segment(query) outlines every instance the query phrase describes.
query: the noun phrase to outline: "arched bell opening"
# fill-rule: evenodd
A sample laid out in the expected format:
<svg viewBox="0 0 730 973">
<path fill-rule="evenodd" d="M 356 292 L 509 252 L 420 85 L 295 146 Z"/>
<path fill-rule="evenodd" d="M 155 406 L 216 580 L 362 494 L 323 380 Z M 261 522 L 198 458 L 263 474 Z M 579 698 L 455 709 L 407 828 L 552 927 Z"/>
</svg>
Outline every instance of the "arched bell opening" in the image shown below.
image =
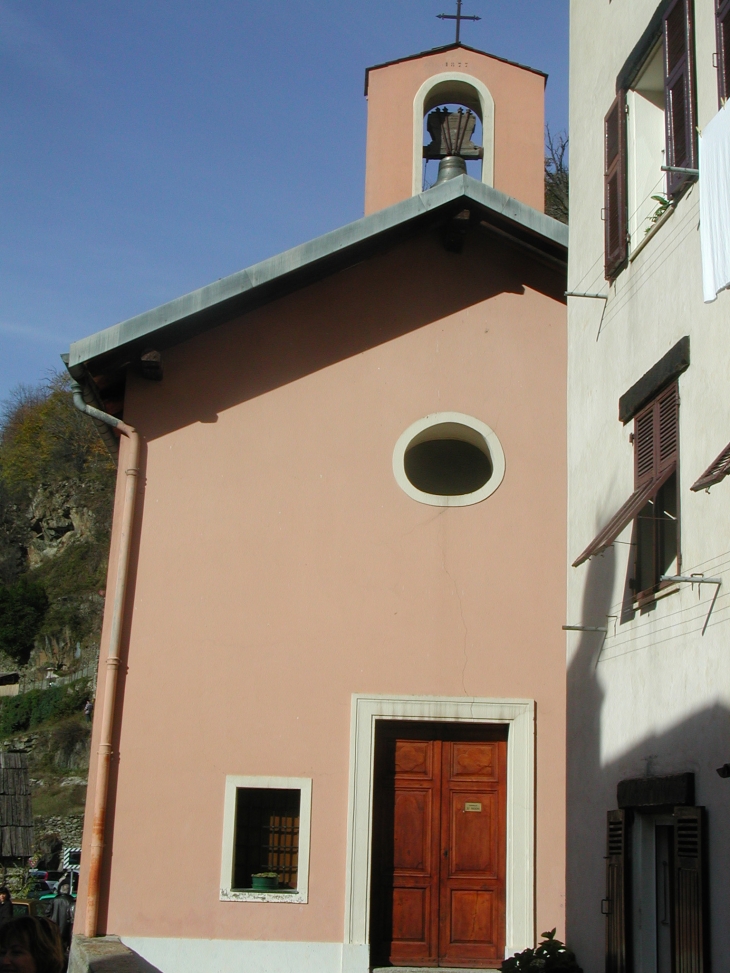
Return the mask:
<svg viewBox="0 0 730 973">
<path fill-rule="evenodd" d="M 488 88 L 477 79 L 459 72 L 439 74 L 427 80 L 420 88 L 414 100 L 413 195 L 417 194 L 434 185 L 437 179 L 440 159 L 455 155 L 465 161 L 467 174 L 488 185 L 493 185 L 494 169 L 494 101 Z"/>
</svg>

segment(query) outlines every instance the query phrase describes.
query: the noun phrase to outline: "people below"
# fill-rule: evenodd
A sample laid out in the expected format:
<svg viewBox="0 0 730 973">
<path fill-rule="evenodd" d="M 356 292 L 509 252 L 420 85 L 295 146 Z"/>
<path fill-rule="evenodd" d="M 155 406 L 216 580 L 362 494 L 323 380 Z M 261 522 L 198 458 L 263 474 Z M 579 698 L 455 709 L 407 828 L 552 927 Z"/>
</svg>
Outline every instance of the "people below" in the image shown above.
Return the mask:
<svg viewBox="0 0 730 973">
<path fill-rule="evenodd" d="M 5 886 L 0 886 L 0 926 L 13 918 L 13 909 L 12 898 L 9 889 Z"/>
<path fill-rule="evenodd" d="M 0 927 L 0 973 L 62 973 L 65 962 L 64 952 L 58 927 L 47 918 L 23 916 L 4 923 Z"/>
<path fill-rule="evenodd" d="M 62 880 L 58 893 L 52 901 L 48 914 L 48 918 L 57 925 L 63 946 L 66 950 L 70 947 L 72 932 L 75 903 L 70 894 L 70 887 L 67 881 Z"/>
</svg>

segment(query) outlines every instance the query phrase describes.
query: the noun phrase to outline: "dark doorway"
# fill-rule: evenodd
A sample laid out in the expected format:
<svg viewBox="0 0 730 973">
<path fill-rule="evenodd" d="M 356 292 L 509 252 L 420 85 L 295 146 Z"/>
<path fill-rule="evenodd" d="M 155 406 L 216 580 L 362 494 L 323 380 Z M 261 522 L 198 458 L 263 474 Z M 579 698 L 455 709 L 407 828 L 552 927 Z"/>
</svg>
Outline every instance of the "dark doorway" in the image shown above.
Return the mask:
<svg viewBox="0 0 730 973">
<path fill-rule="evenodd" d="M 371 952 L 373 965 L 498 969 L 504 957 L 505 932 L 506 789 L 507 728 L 485 724 L 422 723 L 406 721 L 379 721 L 376 730 L 374 783 L 371 925 Z"/>
</svg>

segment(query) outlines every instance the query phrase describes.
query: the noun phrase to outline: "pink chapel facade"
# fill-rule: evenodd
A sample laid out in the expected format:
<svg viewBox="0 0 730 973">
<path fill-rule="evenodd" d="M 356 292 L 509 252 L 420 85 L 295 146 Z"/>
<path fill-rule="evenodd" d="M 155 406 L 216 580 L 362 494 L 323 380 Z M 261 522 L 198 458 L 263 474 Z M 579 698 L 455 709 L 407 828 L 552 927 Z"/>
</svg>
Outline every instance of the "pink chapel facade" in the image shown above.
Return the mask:
<svg viewBox="0 0 730 973">
<path fill-rule="evenodd" d="M 463 176 L 415 195 L 406 188 L 414 147 L 404 136 L 389 162 L 378 145 L 403 135 L 403 113 L 374 121 L 390 89 L 411 101 L 440 68 L 443 51 L 371 70 L 366 217 L 362 221 L 72 346 L 69 367 L 88 400 L 112 410 L 123 386 L 123 418 L 141 437 L 140 473 L 124 614 L 96 933 L 115 934 L 163 973 L 242 970 L 264 973 L 367 973 L 374 965 L 496 968 L 504 955 L 532 944 L 543 928 L 563 927 L 565 868 L 565 725 L 566 337 L 564 228 L 542 214 L 542 76 L 465 48 L 448 51 L 480 65 L 469 99 L 489 92 L 495 105 L 493 187 Z M 97 700 L 103 701 L 129 441 L 121 436 L 117 495 Z M 76 931 L 84 932 L 102 709 L 97 701 Z M 160 352 L 163 378 L 151 382 L 136 363 L 150 347 Z M 468 79 L 460 78 L 447 100 L 463 99 Z"/>
</svg>

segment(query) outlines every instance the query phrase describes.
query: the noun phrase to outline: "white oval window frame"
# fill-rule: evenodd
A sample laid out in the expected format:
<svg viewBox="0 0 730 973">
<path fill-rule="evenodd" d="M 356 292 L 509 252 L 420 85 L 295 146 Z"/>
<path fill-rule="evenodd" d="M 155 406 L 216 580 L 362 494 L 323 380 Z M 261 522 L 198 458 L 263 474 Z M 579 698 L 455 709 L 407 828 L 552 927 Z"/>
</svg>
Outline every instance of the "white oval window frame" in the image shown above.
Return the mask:
<svg viewBox="0 0 730 973">
<path fill-rule="evenodd" d="M 397 441 L 393 453 L 393 471 L 396 481 L 402 490 L 413 499 L 427 505 L 446 507 L 456 507 L 472 505 L 483 501 L 495 492 L 501 484 L 505 474 L 505 456 L 499 439 L 494 431 L 487 425 L 474 417 L 456 412 L 441 412 L 429 415 L 415 422 L 404 431 Z M 439 495 L 426 493 L 416 488 L 407 477 L 404 463 L 405 453 L 409 447 L 430 439 L 425 435 L 433 426 L 459 425 L 472 431 L 467 437 L 461 436 L 462 441 L 470 442 L 481 449 L 485 448 L 491 460 L 493 471 L 491 477 L 480 489 L 471 493 L 458 495 Z"/>
</svg>

